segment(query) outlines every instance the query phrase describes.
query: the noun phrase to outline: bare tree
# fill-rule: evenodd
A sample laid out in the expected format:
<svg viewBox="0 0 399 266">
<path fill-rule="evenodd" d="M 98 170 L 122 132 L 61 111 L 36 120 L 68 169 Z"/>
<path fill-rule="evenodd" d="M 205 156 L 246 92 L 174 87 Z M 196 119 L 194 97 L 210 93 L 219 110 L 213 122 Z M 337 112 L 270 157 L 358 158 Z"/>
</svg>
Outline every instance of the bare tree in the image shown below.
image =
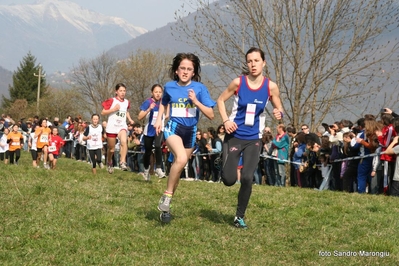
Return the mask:
<svg viewBox="0 0 399 266">
<path fill-rule="evenodd" d="M 101 103 L 108 98 L 112 97 L 114 94 L 114 88 L 117 83 L 122 82 L 120 74 L 117 70 L 117 59 L 105 53 L 93 59 L 81 59 L 78 66 L 73 68 L 72 75 L 72 79 L 74 84 L 74 88 L 79 92 L 83 100 L 83 110 L 90 114 L 95 113 L 100 114 L 102 109 Z"/>
<path fill-rule="evenodd" d="M 172 61 L 173 55 L 161 53 L 160 51 L 138 50 L 136 53 L 132 54 L 125 60 L 118 63 L 118 70 L 127 87 L 127 97 L 131 102 L 132 117 L 136 117 L 139 112 L 139 108 L 144 100 L 151 96 L 151 87 L 155 84 L 165 84 L 165 82 L 169 80 L 168 71 Z"/>
<path fill-rule="evenodd" d="M 81 96 L 81 92 L 73 88 L 67 89 L 56 89 L 50 87 L 48 90 L 48 95 L 41 100 L 40 107 L 40 113 L 49 118 L 60 117 L 61 121 L 69 115 L 75 117 L 76 115 L 85 113 L 86 108 L 84 107 L 86 103 L 85 99 Z"/>
<path fill-rule="evenodd" d="M 265 75 L 271 77 L 279 86 L 287 118 L 294 126 L 304 123 L 309 123 L 314 127 L 333 114 L 342 118 L 357 118 L 365 112 L 371 112 L 380 108 L 384 100 L 380 99 L 379 105 L 375 103 L 384 90 L 394 94 L 394 87 L 398 82 L 398 22 L 399 8 L 396 0 L 342 0 L 338 1 L 308 0 L 229 0 L 213 2 L 206 0 L 189 0 L 190 5 L 197 7 L 197 12 L 186 18 L 184 12 L 177 14 L 178 24 L 175 30 L 182 40 L 190 40 L 191 44 L 198 45 L 209 61 L 217 65 L 222 77 L 226 83 L 245 69 L 244 58 L 246 50 L 253 46 L 263 49 L 266 54 L 267 65 Z"/>
<path fill-rule="evenodd" d="M 7 109 L 7 113 L 12 117 L 14 121 L 18 121 L 23 118 L 28 118 L 29 116 L 33 116 L 35 113 L 32 108 L 30 110 L 28 101 L 25 99 L 16 99 L 15 101 L 11 103 L 10 107 Z"/>
</svg>

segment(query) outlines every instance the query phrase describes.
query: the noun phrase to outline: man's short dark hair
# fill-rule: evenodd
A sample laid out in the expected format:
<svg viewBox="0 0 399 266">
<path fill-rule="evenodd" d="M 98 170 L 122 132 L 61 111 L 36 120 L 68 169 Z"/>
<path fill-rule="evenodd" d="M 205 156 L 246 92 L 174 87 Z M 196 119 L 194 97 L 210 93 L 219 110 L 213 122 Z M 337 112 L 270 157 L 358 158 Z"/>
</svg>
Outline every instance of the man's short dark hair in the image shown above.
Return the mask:
<svg viewBox="0 0 399 266">
<path fill-rule="evenodd" d="M 306 134 L 305 139 L 306 139 L 306 143 L 310 143 L 308 142 L 311 141 L 320 145 L 321 145 L 320 138 L 314 133 L 308 133 L 310 134 Z"/>
<path fill-rule="evenodd" d="M 295 127 L 291 126 L 293 125 L 288 125 L 290 126 L 287 126 L 286 131 L 288 133 L 296 134 L 296 130 Z"/>
<path fill-rule="evenodd" d="M 361 118 L 357 120 L 356 124 L 361 127 L 364 128 L 365 126 L 365 118 Z"/>
</svg>

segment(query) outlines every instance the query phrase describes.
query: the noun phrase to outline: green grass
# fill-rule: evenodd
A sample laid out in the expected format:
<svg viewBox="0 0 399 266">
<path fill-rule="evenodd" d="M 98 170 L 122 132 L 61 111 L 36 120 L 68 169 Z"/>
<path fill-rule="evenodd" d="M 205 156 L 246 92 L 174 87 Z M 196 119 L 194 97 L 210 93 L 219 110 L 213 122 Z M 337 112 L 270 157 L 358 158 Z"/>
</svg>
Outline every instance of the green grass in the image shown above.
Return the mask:
<svg viewBox="0 0 399 266">
<path fill-rule="evenodd" d="M 254 186 L 246 217 L 249 230 L 238 229 L 232 226 L 239 186 L 227 187 L 221 184 L 181 181 L 173 202 L 174 218 L 170 224 L 160 224 L 156 205 L 166 186 L 166 180 L 153 177 L 151 182 L 146 182 L 138 175 L 118 170 L 112 175 L 101 169 L 96 176 L 91 175 L 91 165 L 62 158 L 58 161 L 58 170 L 31 169 L 29 154 L 24 152 L 19 166 L 0 164 L 0 265 L 7 265 L 397 265 L 399 258 L 398 238 L 399 218 L 398 198 L 379 196 L 340 193 L 327 191 L 321 192 L 307 189 Z M 358 253 L 362 251 L 389 252 L 387 257 L 363 257 Z M 358 256 L 346 257 L 334 256 L 334 251 L 356 251 Z M 330 252 L 332 256 L 320 256 L 320 251 Z"/>
</svg>

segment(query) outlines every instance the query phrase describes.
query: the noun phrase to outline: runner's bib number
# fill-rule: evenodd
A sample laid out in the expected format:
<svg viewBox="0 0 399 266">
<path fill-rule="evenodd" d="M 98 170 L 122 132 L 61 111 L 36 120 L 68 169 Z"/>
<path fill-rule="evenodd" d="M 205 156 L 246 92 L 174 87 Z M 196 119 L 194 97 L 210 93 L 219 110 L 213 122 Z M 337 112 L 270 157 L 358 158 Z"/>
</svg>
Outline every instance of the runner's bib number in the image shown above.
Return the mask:
<svg viewBox="0 0 399 266">
<path fill-rule="evenodd" d="M 40 137 L 40 142 L 44 143 L 48 142 L 48 135 L 46 134 L 42 134 Z"/>
<path fill-rule="evenodd" d="M 196 108 L 178 108 L 172 107 L 172 110 L 171 110 L 174 117 L 182 117 L 191 118 L 196 117 Z"/>
<path fill-rule="evenodd" d="M 245 117 L 245 125 L 248 126 L 252 126 L 254 125 L 255 115 L 256 108 L 256 104 L 247 104 L 246 112 Z"/>
<path fill-rule="evenodd" d="M 155 125 L 158 115 L 158 111 L 154 111 L 153 113 L 152 122 L 151 120 L 151 125 Z"/>
<path fill-rule="evenodd" d="M 48 149 L 49 152 L 55 152 L 56 150 L 56 146 L 49 146 Z"/>
<path fill-rule="evenodd" d="M 119 111 L 115 114 L 119 117 L 124 118 L 126 117 L 126 112 L 124 111 Z"/>
</svg>

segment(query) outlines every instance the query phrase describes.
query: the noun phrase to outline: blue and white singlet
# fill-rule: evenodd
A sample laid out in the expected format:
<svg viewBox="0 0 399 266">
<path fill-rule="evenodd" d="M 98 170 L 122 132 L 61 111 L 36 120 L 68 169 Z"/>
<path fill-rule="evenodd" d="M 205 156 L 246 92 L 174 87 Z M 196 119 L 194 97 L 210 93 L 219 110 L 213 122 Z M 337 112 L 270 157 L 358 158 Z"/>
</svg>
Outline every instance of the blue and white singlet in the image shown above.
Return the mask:
<svg viewBox="0 0 399 266">
<path fill-rule="evenodd" d="M 145 119 L 145 126 L 143 132 L 144 136 L 152 137 L 156 136 L 156 131 L 154 127 L 159 111 L 159 102 L 156 102 L 153 98 L 149 98 L 145 101 L 144 101 L 140 107 L 140 110 L 145 111 L 148 109 L 153 102 L 157 104 L 156 105 L 151 111 L 146 114 Z M 162 123 L 162 125 L 164 120 L 163 118 Z M 163 129 L 163 124 L 162 127 Z"/>
<path fill-rule="evenodd" d="M 246 76 L 240 76 L 240 84 L 234 95 L 234 102 L 231 115 L 229 116 L 229 120 L 235 122 L 238 127 L 236 131 L 231 134 L 233 136 L 239 139 L 248 140 L 252 140 L 261 139 L 263 130 L 265 125 L 265 121 L 266 113 L 265 109 L 270 97 L 269 80 L 265 77 L 260 87 L 255 89 L 250 88 Z"/>
</svg>

